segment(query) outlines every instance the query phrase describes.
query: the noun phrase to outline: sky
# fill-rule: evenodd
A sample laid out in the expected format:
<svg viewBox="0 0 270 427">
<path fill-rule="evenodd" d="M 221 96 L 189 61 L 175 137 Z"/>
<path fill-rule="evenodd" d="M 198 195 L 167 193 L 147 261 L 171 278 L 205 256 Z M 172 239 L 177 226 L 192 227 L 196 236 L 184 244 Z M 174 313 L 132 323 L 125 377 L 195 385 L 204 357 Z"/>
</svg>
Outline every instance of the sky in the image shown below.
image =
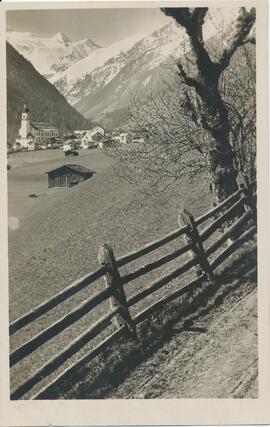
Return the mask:
<svg viewBox="0 0 270 427">
<path fill-rule="evenodd" d="M 103 46 L 107 46 L 114 42 L 139 33 L 151 32 L 160 27 L 170 22 L 170 18 L 166 17 L 159 8 L 151 9 L 144 8 L 140 9 L 73 9 L 67 10 L 63 9 L 53 10 L 38 10 L 8 11 L 6 19 L 7 26 L 17 31 L 24 32 L 31 32 L 41 36 L 50 36 L 61 31 L 65 34 L 73 41 L 77 41 L 86 37 Z"/>
<path fill-rule="evenodd" d="M 160 11 L 160 8 L 128 8 L 124 9 L 120 8 L 102 9 L 66 9 L 24 10 L 8 11 L 6 17 L 7 27 L 20 32 L 30 32 L 38 36 L 51 36 L 57 33 L 62 32 L 68 36 L 72 41 L 82 40 L 88 38 L 100 45 L 105 47 L 115 42 L 137 34 L 150 34 L 158 28 L 170 22 L 172 18 L 168 17 Z M 209 36 L 217 34 L 226 21 L 231 21 L 233 16 L 237 13 L 238 8 L 226 7 L 220 8 L 210 8 L 205 21 L 204 28 Z"/>
</svg>

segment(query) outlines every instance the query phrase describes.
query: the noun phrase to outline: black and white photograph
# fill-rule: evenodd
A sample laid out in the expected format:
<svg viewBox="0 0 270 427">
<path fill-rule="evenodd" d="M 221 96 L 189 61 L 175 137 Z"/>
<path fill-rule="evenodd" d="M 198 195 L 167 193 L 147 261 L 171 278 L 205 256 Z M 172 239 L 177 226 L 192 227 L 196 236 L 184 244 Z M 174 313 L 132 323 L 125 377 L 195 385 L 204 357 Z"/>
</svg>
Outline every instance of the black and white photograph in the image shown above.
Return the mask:
<svg viewBox="0 0 270 427">
<path fill-rule="evenodd" d="M 13 8 L 5 11 L 6 75 L 6 148 L 8 256 L 9 338 L 9 397 L 11 401 L 137 399 L 229 399 L 254 401 L 260 397 L 258 333 L 257 226 L 257 125 L 257 78 L 256 3 L 213 3 L 192 7 L 161 4 L 143 6 L 93 7 L 87 1 L 84 7 L 55 7 L 52 2 L 45 7 Z"/>
</svg>

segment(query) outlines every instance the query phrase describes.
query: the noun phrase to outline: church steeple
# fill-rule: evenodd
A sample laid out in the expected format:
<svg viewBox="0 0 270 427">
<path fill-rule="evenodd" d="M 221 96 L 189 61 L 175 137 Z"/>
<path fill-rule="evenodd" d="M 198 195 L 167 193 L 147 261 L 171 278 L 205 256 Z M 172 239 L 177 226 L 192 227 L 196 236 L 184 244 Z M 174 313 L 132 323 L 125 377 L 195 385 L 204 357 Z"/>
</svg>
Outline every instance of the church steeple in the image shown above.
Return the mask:
<svg viewBox="0 0 270 427">
<path fill-rule="evenodd" d="M 21 128 L 19 133 L 22 139 L 23 138 L 27 138 L 27 136 L 30 131 L 31 126 L 30 123 L 30 114 L 27 102 L 25 102 L 23 108 L 21 119 Z"/>
<path fill-rule="evenodd" d="M 25 120 L 30 121 L 30 114 L 27 102 L 25 102 L 23 107 L 22 114 L 22 118 L 21 116 L 22 121 Z"/>
<path fill-rule="evenodd" d="M 29 113 L 29 110 L 27 102 L 24 103 L 23 112 L 25 113 Z"/>
</svg>

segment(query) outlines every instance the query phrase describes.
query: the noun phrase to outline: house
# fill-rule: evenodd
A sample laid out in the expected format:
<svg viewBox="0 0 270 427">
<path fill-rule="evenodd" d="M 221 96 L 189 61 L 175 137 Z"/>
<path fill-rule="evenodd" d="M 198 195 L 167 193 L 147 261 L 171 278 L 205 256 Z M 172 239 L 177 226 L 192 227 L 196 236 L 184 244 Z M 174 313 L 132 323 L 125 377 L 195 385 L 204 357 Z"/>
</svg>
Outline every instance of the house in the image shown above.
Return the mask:
<svg viewBox="0 0 270 427">
<path fill-rule="evenodd" d="M 104 148 L 108 148 L 110 145 L 112 141 L 110 138 L 104 138 L 98 142 L 98 148 L 102 149 Z"/>
<path fill-rule="evenodd" d="M 97 148 L 98 144 L 99 143 L 92 141 L 94 142 L 88 141 L 87 137 L 86 139 L 83 139 L 81 143 L 80 147 L 85 150 L 88 149 Z"/>
<path fill-rule="evenodd" d="M 92 135 L 93 135 L 97 133 L 101 134 L 101 135 L 105 136 L 105 132 L 104 128 L 103 128 L 100 126 L 95 126 L 91 129 Z"/>
<path fill-rule="evenodd" d="M 68 134 L 64 136 L 63 149 L 65 151 L 77 149 L 81 147 L 81 139 L 78 139 L 75 134 Z"/>
<path fill-rule="evenodd" d="M 103 140 L 104 138 L 104 134 L 102 134 L 102 133 L 98 131 L 92 135 L 92 141 L 95 142 L 99 142 Z"/>
<path fill-rule="evenodd" d="M 92 171 L 83 166 L 76 164 L 67 164 L 47 172 L 46 173 L 48 176 L 48 188 L 59 187 L 71 187 L 78 184 L 83 181 L 89 179 L 95 172 Z"/>
<path fill-rule="evenodd" d="M 97 141 L 102 139 L 105 135 L 105 129 L 100 126 L 95 126 L 91 129 L 83 130 L 78 130 L 74 131 L 74 134 L 80 138 L 82 142 L 82 144 L 86 144 L 88 142 L 97 142 Z"/>
<path fill-rule="evenodd" d="M 37 148 L 42 145 L 47 147 L 50 143 L 51 138 L 55 138 L 59 137 L 59 131 L 57 127 L 50 123 L 44 122 L 34 122 L 30 121 L 30 112 L 27 103 L 25 103 L 23 109 L 21 119 L 21 126 L 19 132 L 19 138 L 16 139 L 16 147 L 19 147 L 19 149 L 24 149 L 33 150 Z"/>
<path fill-rule="evenodd" d="M 81 146 L 80 147 L 84 150 L 88 149 L 89 147 L 89 142 L 87 140 L 83 140 L 82 138 L 81 142 Z"/>
<path fill-rule="evenodd" d="M 120 139 L 120 134 L 115 132 L 114 132 L 112 137 L 112 141 L 113 141 L 118 144 L 120 144 L 121 138 Z"/>
<path fill-rule="evenodd" d="M 12 146 L 13 151 L 18 151 L 22 150 L 21 144 L 17 142 L 15 142 Z"/>
<path fill-rule="evenodd" d="M 75 130 L 74 133 L 75 137 L 79 139 L 80 139 L 85 135 L 86 131 L 84 130 Z"/>
<path fill-rule="evenodd" d="M 121 132 L 119 136 L 119 142 L 122 144 L 126 144 L 131 142 L 132 140 L 132 138 L 130 134 L 126 132 Z"/>
<path fill-rule="evenodd" d="M 65 152 L 73 149 L 73 147 L 72 140 L 65 140 L 63 143 L 63 151 Z"/>
<path fill-rule="evenodd" d="M 54 137 L 50 139 L 50 143 L 49 144 L 51 149 L 58 149 L 62 147 L 63 146 L 63 142 L 62 139 L 55 137 Z"/>
<path fill-rule="evenodd" d="M 38 144 L 35 143 L 34 138 L 35 137 L 30 137 L 28 144 L 27 150 L 28 149 L 30 151 L 35 151 L 33 150 L 38 149 Z"/>
<path fill-rule="evenodd" d="M 133 135 L 132 138 L 132 142 L 135 143 L 142 143 L 144 142 L 144 138 L 142 136 L 138 135 Z"/>
</svg>

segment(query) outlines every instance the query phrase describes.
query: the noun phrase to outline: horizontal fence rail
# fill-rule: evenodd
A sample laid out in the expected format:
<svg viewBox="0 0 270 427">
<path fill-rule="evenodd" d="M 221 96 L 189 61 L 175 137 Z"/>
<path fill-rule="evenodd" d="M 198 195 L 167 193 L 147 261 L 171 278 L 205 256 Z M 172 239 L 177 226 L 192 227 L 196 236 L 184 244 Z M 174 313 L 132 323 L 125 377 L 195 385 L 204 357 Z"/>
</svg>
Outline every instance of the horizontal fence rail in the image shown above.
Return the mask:
<svg viewBox="0 0 270 427">
<path fill-rule="evenodd" d="M 212 218 L 220 212 L 231 203 L 237 200 L 238 199 L 240 194 L 241 194 L 241 190 L 238 190 L 235 192 L 226 199 L 221 203 L 215 207 L 211 210 L 197 218 L 195 221 L 195 222 L 197 226 L 201 224 L 207 220 Z"/>
<path fill-rule="evenodd" d="M 212 254 L 223 244 L 238 230 L 245 224 L 250 217 L 252 215 L 249 213 L 245 213 L 230 227 L 212 244 L 206 249 L 206 255 L 209 256 Z"/>
<path fill-rule="evenodd" d="M 98 270 L 83 277 L 78 280 L 65 288 L 45 302 L 36 307 L 32 310 L 27 313 L 14 321 L 9 325 L 9 332 L 11 336 L 13 334 L 23 327 L 30 323 L 61 303 L 86 287 L 103 276 L 105 272 L 105 268 L 99 268 Z"/>
<path fill-rule="evenodd" d="M 160 279 L 159 279 L 154 282 L 148 287 L 144 289 L 129 299 L 128 302 L 129 307 L 133 305 L 146 297 L 167 284 L 189 270 L 193 267 L 198 264 L 198 260 L 194 258 L 186 262 L 178 268 L 177 268 L 173 270 L 168 274 Z"/>
<path fill-rule="evenodd" d="M 110 301 L 110 307 L 105 314 L 56 355 L 43 365 L 24 382 L 16 387 L 11 393 L 11 399 L 20 399 L 72 357 L 104 330 L 113 323 L 117 329 L 105 338 L 90 351 L 71 364 L 31 397 L 39 399 L 58 383 L 68 377 L 78 367 L 97 356 L 120 336 L 128 332 L 130 337 L 136 338 L 136 326 L 157 310 L 207 281 L 213 282 L 215 278 L 215 269 L 256 233 L 254 205 L 256 181 L 249 184 L 245 177 L 240 176 L 238 180 L 239 189 L 216 207 L 196 219 L 184 209 L 179 217 L 181 221 L 179 228 L 133 252 L 118 258 L 114 257 L 113 250 L 107 245 L 101 246 L 98 257 L 100 264 L 100 268 L 71 284 L 46 301 L 24 315 L 10 323 L 10 336 L 18 331 L 97 280 L 103 277 L 106 288 L 94 295 L 86 299 L 72 310 L 11 352 L 10 357 L 10 367 L 18 363 L 60 333 L 86 315 L 106 300 Z M 125 285 L 176 259 L 185 254 L 187 258 L 184 262 L 144 287 L 127 299 L 124 290 Z M 175 290 L 171 291 L 148 305 L 132 318 L 129 309 L 138 303 L 186 273 L 192 269 L 197 272 L 197 277 Z M 185 241 L 179 248 L 151 261 L 121 277 L 118 269 L 156 250 L 182 236 Z M 207 221 L 211 221 L 200 233 L 197 227 Z M 209 259 L 215 252 L 223 248 L 214 259 Z M 205 250 L 204 244 L 212 238 Z M 219 231 L 219 235 L 213 235 Z"/>
<path fill-rule="evenodd" d="M 209 238 L 217 229 L 225 223 L 225 221 L 233 219 L 235 214 L 239 212 L 239 207 L 243 206 L 246 199 L 244 198 L 239 200 L 234 204 L 223 214 L 205 229 L 203 230 L 201 234 L 201 238 L 203 242 Z"/>
<path fill-rule="evenodd" d="M 27 392 L 45 377 L 55 370 L 60 366 L 68 359 L 75 354 L 84 346 L 91 340 L 97 336 L 101 332 L 110 325 L 112 317 L 116 315 L 119 311 L 118 307 L 112 309 L 82 334 L 78 337 L 69 345 L 62 351 L 56 356 L 51 359 L 45 364 L 33 375 L 24 383 L 17 388 L 11 395 L 11 399 L 18 399 Z"/>
<path fill-rule="evenodd" d="M 101 292 L 93 297 L 91 297 L 86 300 L 59 320 L 41 332 L 21 346 L 12 352 L 10 356 L 10 366 L 12 366 L 24 358 L 29 354 L 65 329 L 84 316 L 91 310 L 99 304 L 109 298 L 112 294 L 111 289 L 106 289 Z"/>
<path fill-rule="evenodd" d="M 169 233 L 163 237 L 146 245 L 142 248 L 138 250 L 118 258 L 116 260 L 117 267 L 121 267 L 153 251 L 170 242 L 183 235 L 184 235 L 187 230 L 187 227 L 182 227 L 182 228 L 174 230 L 173 232 Z"/>
<path fill-rule="evenodd" d="M 190 250 L 192 246 L 191 244 L 188 244 L 183 247 L 175 251 L 165 255 L 157 260 L 149 263 L 145 265 L 136 271 L 126 275 L 122 278 L 122 283 L 125 284 L 140 277 L 145 274 L 150 272 L 157 268 L 158 268 L 169 262 L 182 255 L 186 253 Z"/>
</svg>

